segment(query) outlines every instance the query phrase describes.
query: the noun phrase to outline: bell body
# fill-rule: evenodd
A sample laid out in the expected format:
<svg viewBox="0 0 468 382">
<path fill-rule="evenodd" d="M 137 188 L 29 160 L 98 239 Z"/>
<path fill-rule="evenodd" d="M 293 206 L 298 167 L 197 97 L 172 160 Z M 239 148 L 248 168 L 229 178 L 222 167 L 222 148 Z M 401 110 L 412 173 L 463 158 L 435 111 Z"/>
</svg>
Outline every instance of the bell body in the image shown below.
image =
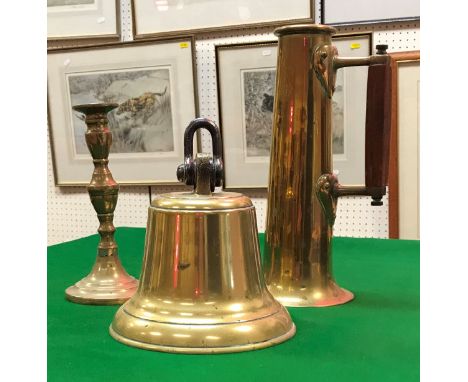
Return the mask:
<svg viewBox="0 0 468 382">
<path fill-rule="evenodd" d="M 334 29 L 323 25 L 298 25 L 279 28 L 275 32 L 279 37 L 279 44 L 270 165 L 268 207 L 264 261 L 264 271 L 269 290 L 285 306 L 326 306 L 344 303 L 352 299 L 353 295 L 336 284 L 333 277 L 331 251 L 332 225 L 327 220 L 316 194 L 317 182 L 322 174 L 332 173 L 332 104 L 327 87 L 316 73 L 314 66 L 315 53 L 319 47 L 332 45 L 331 39 Z"/>
<path fill-rule="evenodd" d="M 245 351 L 270 346 L 284 341 L 294 335 L 295 327 L 286 309 L 274 299 L 266 287 L 261 268 L 256 223 L 255 210 L 249 198 L 237 193 L 220 192 L 210 195 L 200 195 L 188 192 L 158 195 L 149 208 L 143 265 L 138 291 L 128 302 L 119 309 L 110 328 L 111 336 L 128 345 L 152 350 L 187 353 L 213 353 Z"/>
</svg>

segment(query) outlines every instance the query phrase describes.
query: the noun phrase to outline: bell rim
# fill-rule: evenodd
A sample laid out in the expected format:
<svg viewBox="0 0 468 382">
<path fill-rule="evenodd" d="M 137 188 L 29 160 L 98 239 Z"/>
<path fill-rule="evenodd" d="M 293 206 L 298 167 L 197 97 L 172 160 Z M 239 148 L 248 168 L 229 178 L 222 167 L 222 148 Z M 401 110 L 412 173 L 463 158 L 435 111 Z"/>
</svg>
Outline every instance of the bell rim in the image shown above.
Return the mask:
<svg viewBox="0 0 468 382">
<path fill-rule="evenodd" d="M 128 346 L 134 347 L 151 351 L 157 351 L 169 353 L 194 354 L 210 354 L 233 353 L 258 350 L 277 345 L 282 343 L 293 337 L 296 333 L 296 327 L 293 321 L 291 323 L 291 327 L 287 332 L 279 336 L 263 341 L 255 343 L 239 345 L 214 347 L 184 347 L 161 345 L 154 344 L 130 339 L 119 334 L 112 327 L 112 323 L 109 327 L 109 334 L 116 340 Z"/>
<path fill-rule="evenodd" d="M 143 315 L 138 317 L 130 315 L 125 311 L 123 306 L 118 309 L 109 328 L 110 335 L 116 340 L 126 345 L 147 350 L 175 353 L 196 354 L 230 353 L 247 351 L 264 348 L 282 343 L 294 336 L 296 329 L 289 313 L 285 307 L 276 302 L 280 309 L 271 315 L 257 317 L 246 322 L 231 321 L 218 324 L 173 324 L 165 322 L 147 320 Z"/>
</svg>

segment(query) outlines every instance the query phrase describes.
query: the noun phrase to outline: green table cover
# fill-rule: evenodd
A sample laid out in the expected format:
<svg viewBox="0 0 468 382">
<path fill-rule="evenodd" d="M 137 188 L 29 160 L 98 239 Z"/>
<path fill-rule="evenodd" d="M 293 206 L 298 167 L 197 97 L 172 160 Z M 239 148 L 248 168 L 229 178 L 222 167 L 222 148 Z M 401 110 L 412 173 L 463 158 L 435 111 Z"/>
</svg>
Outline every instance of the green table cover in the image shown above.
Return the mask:
<svg viewBox="0 0 468 382">
<path fill-rule="evenodd" d="M 118 306 L 90 306 L 71 303 L 64 299 L 64 290 L 89 272 L 96 255 L 98 234 L 77 240 L 48 247 L 48 381 L 175 381 L 374 381 L 394 381 L 403 382 L 419 380 L 419 241 L 343 238 L 333 238 L 335 276 L 340 285 L 354 292 L 355 300 L 342 306 L 322 308 L 288 308 L 297 329 L 296 335 L 285 343 L 265 349 L 235 354 L 201 355 L 170 354 L 143 350 L 126 346 L 112 339 L 107 331 Z M 145 228 L 118 228 L 116 234 L 122 263 L 130 274 L 139 277 L 143 253 Z M 264 238 L 260 233 L 260 242 L 262 247 Z"/>
</svg>

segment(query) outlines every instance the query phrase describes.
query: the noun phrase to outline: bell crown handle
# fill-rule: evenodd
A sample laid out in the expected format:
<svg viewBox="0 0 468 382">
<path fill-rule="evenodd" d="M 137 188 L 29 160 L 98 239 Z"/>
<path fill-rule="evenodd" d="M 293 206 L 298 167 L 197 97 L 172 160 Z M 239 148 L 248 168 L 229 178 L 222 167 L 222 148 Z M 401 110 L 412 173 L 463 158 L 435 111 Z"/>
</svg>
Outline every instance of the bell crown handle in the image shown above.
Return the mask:
<svg viewBox="0 0 468 382">
<path fill-rule="evenodd" d="M 210 162 L 210 190 L 214 192 L 214 188 L 222 185 L 223 173 L 222 150 L 222 145 L 220 129 L 214 122 L 206 118 L 198 118 L 191 121 L 187 127 L 184 134 L 184 163 L 178 166 L 177 171 L 177 177 L 179 181 L 188 185 L 197 186 L 197 159 L 193 157 L 193 139 L 195 132 L 199 129 L 204 128 L 209 131 L 212 139 L 212 144 L 213 156 Z M 205 159 L 203 159 L 203 167 L 206 168 L 207 164 Z"/>
</svg>

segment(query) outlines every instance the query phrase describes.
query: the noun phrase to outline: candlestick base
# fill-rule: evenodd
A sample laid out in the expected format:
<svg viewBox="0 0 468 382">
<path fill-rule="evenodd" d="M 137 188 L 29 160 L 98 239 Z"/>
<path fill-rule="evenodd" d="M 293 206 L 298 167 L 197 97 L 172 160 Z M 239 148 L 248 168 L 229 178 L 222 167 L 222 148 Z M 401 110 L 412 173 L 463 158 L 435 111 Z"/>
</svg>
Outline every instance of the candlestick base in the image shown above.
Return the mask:
<svg viewBox="0 0 468 382">
<path fill-rule="evenodd" d="M 138 280 L 127 274 L 121 264 L 119 259 L 114 256 L 106 256 L 104 257 L 98 256 L 96 261 L 90 274 L 75 284 L 66 289 L 65 295 L 68 300 L 76 303 L 96 305 L 111 305 L 122 304 L 127 300 L 136 292 L 138 285 Z"/>
</svg>

